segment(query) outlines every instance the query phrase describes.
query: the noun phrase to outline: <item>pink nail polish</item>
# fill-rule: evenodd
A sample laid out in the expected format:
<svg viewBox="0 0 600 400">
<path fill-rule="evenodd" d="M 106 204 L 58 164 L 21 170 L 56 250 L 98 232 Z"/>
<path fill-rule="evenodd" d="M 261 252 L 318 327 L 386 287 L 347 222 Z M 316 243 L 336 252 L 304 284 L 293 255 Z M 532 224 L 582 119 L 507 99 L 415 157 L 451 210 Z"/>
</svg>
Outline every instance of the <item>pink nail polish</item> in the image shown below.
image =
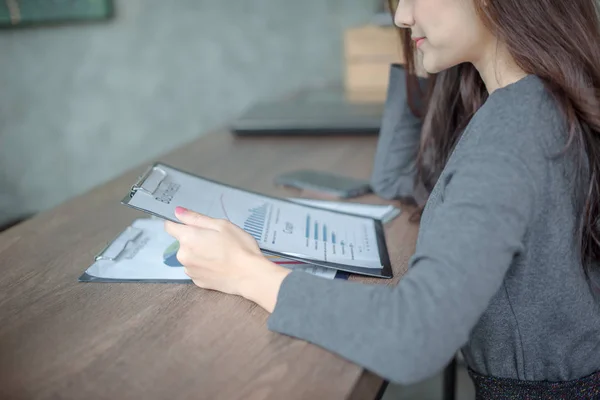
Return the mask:
<svg viewBox="0 0 600 400">
<path fill-rule="evenodd" d="M 178 206 L 175 209 L 175 213 L 178 214 L 184 214 L 187 210 L 185 208 Z"/>
</svg>

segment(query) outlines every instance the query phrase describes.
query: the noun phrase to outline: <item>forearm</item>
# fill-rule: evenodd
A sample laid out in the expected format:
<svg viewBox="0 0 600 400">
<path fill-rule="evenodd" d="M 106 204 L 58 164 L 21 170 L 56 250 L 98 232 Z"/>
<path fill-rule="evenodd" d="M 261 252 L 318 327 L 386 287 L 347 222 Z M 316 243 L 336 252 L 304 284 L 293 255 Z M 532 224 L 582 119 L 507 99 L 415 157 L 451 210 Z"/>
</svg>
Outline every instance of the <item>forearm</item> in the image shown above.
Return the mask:
<svg viewBox="0 0 600 400">
<path fill-rule="evenodd" d="M 377 147 L 371 180 L 371 185 L 375 193 L 384 198 L 391 199 L 405 197 L 413 197 L 416 172 L 416 160 L 420 145 L 421 131 L 421 120 L 413 114 L 408 104 L 405 70 L 400 66 L 393 66 L 390 72 L 389 86 Z M 421 84 L 427 82 L 421 78 Z"/>
<path fill-rule="evenodd" d="M 259 272 L 246 280 L 241 294 L 272 314 L 279 300 L 278 314 L 268 321 L 270 329 L 298 337 L 320 345 L 396 382 L 407 383 L 418 381 L 431 372 L 441 368 L 452 356 L 456 348 L 467 339 L 469 323 L 447 323 L 446 341 L 432 340 L 439 346 L 432 346 L 431 341 L 426 339 L 428 332 L 434 332 L 435 324 L 445 324 L 442 320 L 452 315 L 452 303 L 458 308 L 465 299 L 454 300 L 447 298 L 440 301 L 445 307 L 440 309 L 435 297 L 430 297 L 430 293 L 438 291 L 422 286 L 424 282 L 418 279 L 415 283 L 408 279 L 403 280 L 402 288 L 393 289 L 382 285 L 369 286 L 351 282 L 326 280 L 303 272 L 296 272 L 289 276 L 292 271 L 278 266 L 263 258 L 253 260 L 251 269 Z M 453 332 L 454 339 L 448 340 L 448 332 Z M 471 305 L 479 301 L 469 301 Z"/>
<path fill-rule="evenodd" d="M 275 264 L 270 261 L 263 256 L 259 256 L 251 261 L 251 271 L 257 271 L 245 279 L 241 286 L 241 295 L 246 298 L 256 303 L 270 313 L 272 313 L 275 307 L 282 282 L 291 271 Z"/>
<path fill-rule="evenodd" d="M 533 179 L 517 159 L 500 153 L 482 153 L 465 160 L 461 168 L 451 167 L 440 188 L 444 201 L 438 204 L 420 233 L 415 254 L 410 260 L 409 269 L 396 288 L 379 285 L 363 285 L 351 282 L 316 279 L 306 274 L 292 273 L 282 283 L 276 307 L 269 321 L 270 329 L 312 342 L 340 355 L 392 381 L 405 384 L 422 380 L 442 369 L 458 349 L 467 342 L 469 333 L 501 286 L 506 272 L 516 254 L 522 251 L 522 240 L 531 217 L 535 195 L 532 185 Z"/>
<path fill-rule="evenodd" d="M 416 270 L 403 279 L 397 288 L 343 281 L 328 281 L 295 271 L 284 280 L 277 306 L 269 321 L 269 329 L 314 343 L 351 361 L 391 381 L 401 384 L 411 384 L 427 378 L 443 368 L 456 352 L 468 339 L 469 331 L 487 303 L 488 296 L 482 297 L 463 288 L 457 292 L 453 286 L 445 287 L 443 280 L 425 278 Z M 474 306 L 478 309 L 466 310 L 465 304 Z M 433 273 L 441 272 L 441 268 Z"/>
</svg>

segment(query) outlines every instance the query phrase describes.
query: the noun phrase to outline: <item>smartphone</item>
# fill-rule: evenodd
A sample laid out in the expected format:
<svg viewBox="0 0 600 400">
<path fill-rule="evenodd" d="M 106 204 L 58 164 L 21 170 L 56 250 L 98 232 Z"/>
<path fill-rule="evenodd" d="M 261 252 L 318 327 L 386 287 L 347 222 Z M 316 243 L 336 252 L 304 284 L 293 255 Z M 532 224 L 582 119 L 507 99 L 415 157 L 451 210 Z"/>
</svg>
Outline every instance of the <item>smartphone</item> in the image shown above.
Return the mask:
<svg viewBox="0 0 600 400">
<path fill-rule="evenodd" d="M 326 193 L 341 198 L 348 198 L 360 196 L 371 192 L 369 181 L 347 177 L 326 172 L 313 170 L 298 170 L 279 175 L 275 180 L 275 184 L 300 189 Z"/>
</svg>

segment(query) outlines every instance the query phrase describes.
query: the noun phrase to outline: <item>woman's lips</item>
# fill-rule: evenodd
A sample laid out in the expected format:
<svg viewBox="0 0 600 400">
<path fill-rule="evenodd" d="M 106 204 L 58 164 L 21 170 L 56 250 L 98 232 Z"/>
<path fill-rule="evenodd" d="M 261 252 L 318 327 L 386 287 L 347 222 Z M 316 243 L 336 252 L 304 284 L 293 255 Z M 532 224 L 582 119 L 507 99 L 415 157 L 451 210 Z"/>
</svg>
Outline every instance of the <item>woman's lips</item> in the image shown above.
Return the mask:
<svg viewBox="0 0 600 400">
<path fill-rule="evenodd" d="M 415 41 L 415 44 L 418 49 L 424 42 L 425 40 L 425 37 L 416 37 L 412 39 Z"/>
</svg>

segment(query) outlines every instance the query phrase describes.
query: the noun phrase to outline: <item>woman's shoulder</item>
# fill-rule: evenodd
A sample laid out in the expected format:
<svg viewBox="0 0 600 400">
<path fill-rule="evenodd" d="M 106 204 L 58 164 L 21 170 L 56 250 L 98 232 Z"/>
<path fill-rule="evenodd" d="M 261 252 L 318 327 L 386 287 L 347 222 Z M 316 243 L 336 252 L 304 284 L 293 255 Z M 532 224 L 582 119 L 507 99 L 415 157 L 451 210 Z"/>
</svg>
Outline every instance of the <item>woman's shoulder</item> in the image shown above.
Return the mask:
<svg viewBox="0 0 600 400">
<path fill-rule="evenodd" d="M 495 91 L 475 115 L 465 132 L 465 144 L 469 148 L 475 147 L 480 150 L 486 150 L 511 153 L 522 159 L 536 159 L 560 152 L 567 143 L 567 128 L 566 121 L 560 108 L 542 80 L 534 75 L 529 75 L 517 82 Z"/>
</svg>

